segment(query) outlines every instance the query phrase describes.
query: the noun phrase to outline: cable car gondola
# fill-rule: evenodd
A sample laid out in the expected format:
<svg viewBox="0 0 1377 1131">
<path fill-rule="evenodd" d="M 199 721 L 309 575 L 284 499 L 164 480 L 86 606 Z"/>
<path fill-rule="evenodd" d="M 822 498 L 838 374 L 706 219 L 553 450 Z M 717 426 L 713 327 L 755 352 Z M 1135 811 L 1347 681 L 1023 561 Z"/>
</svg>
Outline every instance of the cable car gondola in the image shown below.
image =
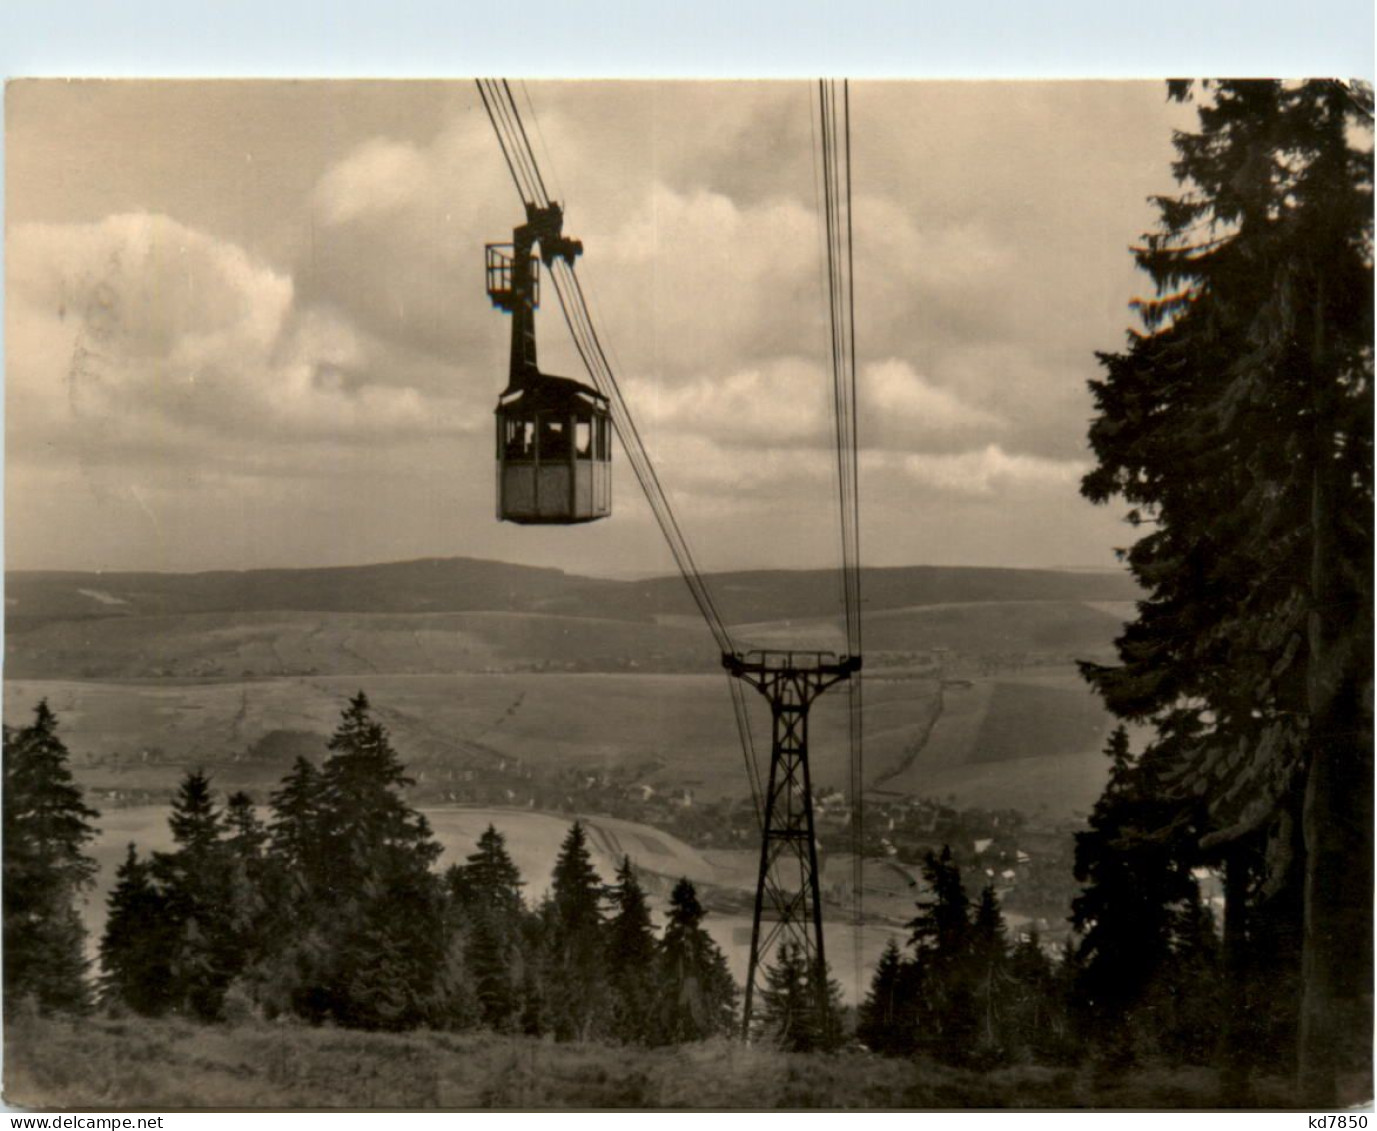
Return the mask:
<svg viewBox="0 0 1377 1131">
<path fill-rule="evenodd" d="M 509 384 L 500 396 L 496 407 L 497 519 L 514 523 L 568 525 L 594 521 L 611 514 L 611 430 L 607 398 L 590 386 L 568 378 L 540 373 L 537 363 L 534 314 L 539 305 L 540 269 L 542 261 L 548 269 L 560 257 L 570 264 L 582 251 L 582 243 L 562 235 L 562 209 L 553 201 L 544 207 L 526 203 L 527 222 L 515 229 L 511 244 L 489 244 L 486 248 L 487 293 L 495 306 L 513 315 Z"/>
</svg>

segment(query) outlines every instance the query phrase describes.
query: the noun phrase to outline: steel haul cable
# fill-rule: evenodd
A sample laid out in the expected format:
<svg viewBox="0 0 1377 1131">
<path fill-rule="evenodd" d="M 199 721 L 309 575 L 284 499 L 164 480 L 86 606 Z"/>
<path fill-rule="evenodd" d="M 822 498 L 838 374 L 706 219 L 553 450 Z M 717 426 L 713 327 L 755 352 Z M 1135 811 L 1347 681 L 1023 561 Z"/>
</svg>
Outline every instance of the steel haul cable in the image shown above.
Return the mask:
<svg viewBox="0 0 1377 1131">
<path fill-rule="evenodd" d="M 855 312 L 849 84 L 842 82 L 840 115 L 835 81 L 820 80 L 818 89 L 829 304 L 839 499 L 847 644 L 851 655 L 861 656 L 863 645 L 860 569 L 857 397 L 854 324 Z M 849 780 L 851 807 L 853 948 L 858 991 L 861 977 L 861 933 L 864 914 L 864 840 L 863 681 L 859 670 L 848 683 L 848 728 L 851 751 Z"/>
</svg>

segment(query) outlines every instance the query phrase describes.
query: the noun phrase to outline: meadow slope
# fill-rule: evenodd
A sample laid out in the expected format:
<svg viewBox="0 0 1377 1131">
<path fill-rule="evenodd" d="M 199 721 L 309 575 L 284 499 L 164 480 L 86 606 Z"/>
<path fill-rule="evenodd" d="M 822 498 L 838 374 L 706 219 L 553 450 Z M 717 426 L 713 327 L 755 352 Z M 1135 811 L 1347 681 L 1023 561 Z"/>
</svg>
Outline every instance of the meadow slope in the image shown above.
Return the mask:
<svg viewBox="0 0 1377 1131">
<path fill-rule="evenodd" d="M 533 670 L 691 672 L 717 671 L 720 659 L 703 624 L 683 618 L 648 620 L 495 610 L 413 613 L 257 610 L 70 618 L 28 622 L 10 618 L 5 650 L 7 679 L 209 679 L 358 674 L 436 674 Z M 1108 658 L 1124 619 L 1110 604 L 1047 600 L 949 604 L 869 610 L 863 619 L 868 671 L 942 664 L 960 673 Z M 801 617 L 737 624 L 732 631 L 739 648 L 801 648 L 845 650 L 840 621 L 835 617 Z"/>
<path fill-rule="evenodd" d="M 858 1050 L 826 1055 L 791 1054 L 725 1040 L 661 1049 L 569 1044 L 487 1034 L 383 1034 L 252 1023 L 210 1026 L 141 1019 L 42 1020 L 30 1017 L 6 1029 L 4 1088 L 7 1103 L 25 1108 L 97 1111 L 165 1111 L 182 1109 L 351 1110 L 827 1109 L 1196 1109 L 1213 1107 L 1218 1091 L 1218 1074 L 1206 1068 L 1145 1068 L 1099 1072 L 1092 1068 L 1013 1067 L 981 1073 L 916 1061 L 885 1059 Z M 1263 1080 L 1257 1086 L 1259 1107 L 1294 1107 L 1284 1081 Z"/>
</svg>

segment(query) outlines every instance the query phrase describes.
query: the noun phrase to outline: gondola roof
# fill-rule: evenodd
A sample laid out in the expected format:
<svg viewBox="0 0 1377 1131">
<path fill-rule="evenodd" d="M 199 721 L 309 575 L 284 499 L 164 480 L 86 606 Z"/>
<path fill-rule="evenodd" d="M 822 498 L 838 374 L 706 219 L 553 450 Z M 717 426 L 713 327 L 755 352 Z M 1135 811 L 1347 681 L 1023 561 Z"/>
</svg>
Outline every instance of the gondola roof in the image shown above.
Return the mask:
<svg viewBox="0 0 1377 1131">
<path fill-rule="evenodd" d="M 606 412 L 607 399 L 593 387 L 569 378 L 538 373 L 534 376 L 510 383 L 500 396 L 497 411 L 501 412 L 518 408 L 524 411 L 536 411 L 571 412 L 591 409 Z"/>
</svg>

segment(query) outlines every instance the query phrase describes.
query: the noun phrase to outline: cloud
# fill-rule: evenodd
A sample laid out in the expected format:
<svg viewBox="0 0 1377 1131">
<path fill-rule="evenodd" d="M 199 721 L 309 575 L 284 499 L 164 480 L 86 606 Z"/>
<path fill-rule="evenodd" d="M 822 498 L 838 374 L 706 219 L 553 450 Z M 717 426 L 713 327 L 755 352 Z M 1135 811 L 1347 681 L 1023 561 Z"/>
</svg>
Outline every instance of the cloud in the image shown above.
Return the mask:
<svg viewBox="0 0 1377 1131">
<path fill-rule="evenodd" d="M 366 560 L 416 553 L 475 553 L 560 564 L 567 544 L 596 561 L 598 545 L 659 545 L 624 458 L 617 456 L 618 520 L 580 532 L 515 530 L 492 522 L 491 404 L 507 379 L 509 321 L 483 295 L 482 244 L 507 240 L 522 211 L 473 87 L 350 84 L 333 93 L 307 83 L 245 88 L 250 115 L 226 86 L 176 90 L 150 83 L 118 119 L 127 151 L 107 157 L 110 179 L 71 177 L 71 152 L 96 152 L 104 90 L 26 126 L 11 169 L 31 168 L 9 223 L 7 327 L 11 510 L 25 539 L 42 546 L 50 514 L 73 526 L 106 524 L 103 554 L 136 565 L 138 545 L 120 549 L 121 523 L 198 549 L 200 566 L 249 545 L 259 561 Z M 870 545 L 885 560 L 1025 561 L 1093 554 L 1076 486 L 1083 469 L 1094 350 L 1119 344 L 1137 281 L 1126 246 L 1152 222 L 1146 195 L 1169 189 L 1171 115 L 1156 85 L 856 84 L 852 87 L 862 512 L 878 533 Z M 652 455 L 712 566 L 812 559 L 836 540 L 825 259 L 818 225 L 810 84 L 531 84 L 527 125 L 552 194 L 566 203 L 568 232 L 586 243 L 578 271 Z M 542 365 L 552 373 L 583 374 L 550 289 L 538 321 Z M 86 485 L 119 497 L 102 506 L 72 504 L 72 468 L 95 468 Z M 35 156 L 61 135 L 65 163 Z M 192 134 L 215 142 L 189 151 L 179 140 Z"/>
<path fill-rule="evenodd" d="M 806 447 L 832 452 L 836 443 L 832 375 L 817 360 L 783 356 L 723 375 L 701 375 L 677 383 L 632 377 L 623 382 L 626 396 L 641 429 L 650 437 L 708 437 L 724 447 L 745 446 L 758 453 L 776 450 L 788 455 Z M 891 359 L 862 368 L 857 384 L 860 443 L 866 448 L 907 451 L 916 449 L 964 450 L 976 441 L 1009 431 L 1007 422 L 999 414 L 968 403 L 955 393 L 930 383 L 905 360 Z"/>
<path fill-rule="evenodd" d="M 300 308 L 292 277 L 227 244 L 159 215 L 123 213 L 94 224 L 18 224 L 8 246 L 9 284 L 8 350 L 9 432 L 12 450 L 32 452 L 45 444 L 95 460 L 121 452 L 185 459 L 187 449 L 207 444 L 206 459 L 228 444 L 271 447 L 319 439 L 338 444 L 385 441 L 463 429 L 473 413 L 412 388 L 374 379 L 375 367 L 386 364 L 375 343 L 326 307 Z"/>
<path fill-rule="evenodd" d="M 356 146 L 327 167 L 310 194 L 308 220 L 313 237 L 293 268 L 304 302 L 331 305 L 362 330 L 398 346 L 447 358 L 492 382 L 494 395 L 505 381 L 505 321 L 492 311 L 483 292 L 483 244 L 509 240 L 513 225 L 524 219 L 505 167 L 481 111 L 460 115 L 426 145 L 376 138 Z"/>
<path fill-rule="evenodd" d="M 1100 184 L 1142 148 L 1132 127 L 1145 115 L 1141 88 L 1103 86 L 1084 102 L 1085 121 L 1058 116 L 1060 100 L 1041 87 L 857 86 L 856 175 L 857 344 L 862 368 L 863 445 L 964 449 L 980 438 L 1060 459 L 1084 445 L 1065 425 L 1090 414 L 1084 380 L 1095 373 L 1091 350 L 1117 335 L 1125 300 L 1106 291 L 1092 250 L 1103 247 L 1108 220 L 1133 212 Z M 811 95 L 792 84 L 532 84 L 532 138 L 554 193 L 567 199 L 566 227 L 588 248 L 578 268 L 633 404 L 651 424 L 693 429 L 722 425 L 738 442 L 797 443 L 828 432 L 814 400 L 782 402 L 775 394 L 784 368 L 825 367 L 829 349 L 824 270 L 808 135 Z M 354 148 L 323 175 L 313 195 L 318 234 L 299 284 L 388 342 L 452 361 L 475 387 L 495 393 L 505 379 L 508 324 L 477 296 L 482 242 L 504 238 L 519 213 L 485 117 L 474 108 L 425 145 L 376 138 Z M 545 370 L 578 377 L 583 371 L 549 291 L 538 329 Z M 1085 138 L 1099 115 L 1119 130 L 1094 161 L 1083 160 Z M 1092 296 L 1107 337 L 1082 313 Z M 1127 278 L 1133 273 L 1128 257 L 1109 245 Z M 911 131 L 914 112 L 925 107 L 922 131 Z M 1125 243 L 1139 225 L 1122 225 Z"/>
<path fill-rule="evenodd" d="M 1001 415 L 969 403 L 949 389 L 936 386 L 917 372 L 908 362 L 898 359 L 888 360 L 864 367 L 858 379 L 858 395 L 869 446 L 896 448 L 936 442 L 948 444 L 969 443 L 972 434 L 999 432 L 1007 429 L 1007 423 Z"/>
<path fill-rule="evenodd" d="M 324 222 L 331 225 L 344 224 L 364 216 L 396 212 L 417 201 L 427 200 L 433 193 L 432 166 L 416 145 L 375 138 L 367 142 L 331 168 L 323 175 L 314 192 L 314 201 Z"/>
<path fill-rule="evenodd" d="M 555 140 L 558 177 L 572 195 L 565 225 L 588 249 L 578 268 L 638 425 L 671 493 L 699 518 L 825 498 L 835 462 L 822 249 L 806 162 L 777 178 L 730 177 L 710 152 L 701 166 L 686 160 L 669 128 L 673 90 L 642 119 L 627 101 L 631 122 L 615 142 L 632 172 L 605 194 L 601 162 L 611 139 L 571 110 L 541 114 L 545 133 Z M 858 280 L 860 437 L 870 467 L 891 481 L 953 497 L 981 497 L 1019 485 L 1074 486 L 1080 467 L 1037 451 L 1042 437 L 1002 410 L 1011 386 L 1056 380 L 1042 359 L 1012 340 L 1022 297 L 1019 253 L 978 210 L 919 217 L 907 196 L 871 191 L 856 201 L 858 261 L 872 265 Z M 517 210 L 482 116 L 469 116 L 425 146 L 371 140 L 345 156 L 322 177 L 312 197 L 320 227 L 308 287 L 389 342 L 433 359 L 462 358 L 474 387 L 494 393 L 504 378 L 508 321 L 472 298 L 482 242 L 503 237 Z M 767 88 L 751 88 L 745 110 L 730 115 L 733 152 L 746 136 L 762 140 L 752 167 L 762 172 L 771 148 L 759 125 L 777 120 L 788 99 Z M 538 332 L 545 371 L 584 376 L 549 289 Z M 607 100 L 606 88 L 587 92 L 585 101 Z M 1080 396 L 1079 377 L 1066 382 Z"/>
<path fill-rule="evenodd" d="M 863 480 L 899 476 L 916 485 L 954 495 L 989 496 L 1005 491 L 1058 489 L 1069 488 L 1073 493 L 1080 478 L 1090 467 L 1081 461 L 1049 459 L 1033 455 L 1009 453 L 996 443 L 982 448 L 952 453 L 915 452 L 904 454 L 881 452 L 863 452 L 860 474 Z"/>
<path fill-rule="evenodd" d="M 701 375 L 675 384 L 633 377 L 624 382 L 626 396 L 639 423 L 654 432 L 710 436 L 727 445 L 747 445 L 759 448 L 790 448 L 802 443 L 823 444 L 831 442 L 830 379 L 814 361 L 793 357 L 780 357 L 726 374 Z"/>
</svg>

